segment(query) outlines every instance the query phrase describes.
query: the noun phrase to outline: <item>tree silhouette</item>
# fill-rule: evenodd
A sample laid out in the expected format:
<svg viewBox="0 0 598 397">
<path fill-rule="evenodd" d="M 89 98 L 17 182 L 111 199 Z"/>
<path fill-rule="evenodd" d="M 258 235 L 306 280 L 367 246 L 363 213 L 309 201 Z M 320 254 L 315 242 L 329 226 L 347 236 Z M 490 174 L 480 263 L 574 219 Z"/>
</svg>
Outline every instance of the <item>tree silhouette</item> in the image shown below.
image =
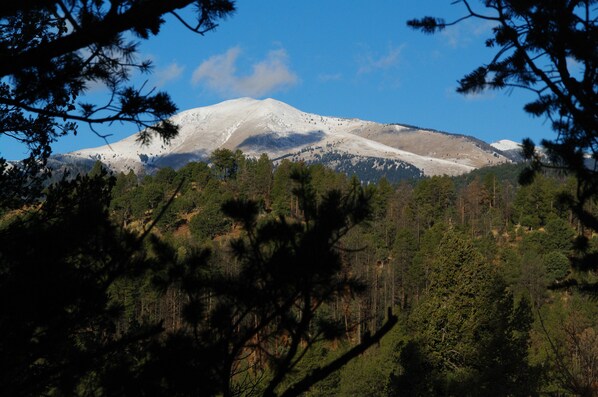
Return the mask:
<svg viewBox="0 0 598 397">
<path fill-rule="evenodd" d="M 131 362 L 143 356 L 139 348 L 162 330 L 159 324 L 150 324 L 122 333 L 115 330 L 123 309 L 111 299 L 109 289 L 118 280 L 142 277 L 152 267 L 138 237 L 115 226 L 108 218 L 107 209 L 112 181 L 105 172 L 92 177 L 77 177 L 74 181 L 61 183 L 49 189 L 45 201 L 39 209 L 31 208 L 0 229 L 0 352 L 0 395 L 33 396 L 45 395 L 52 390 L 60 395 L 95 394 L 90 391 L 98 389 L 115 373 L 123 372 Z"/>
<path fill-rule="evenodd" d="M 473 93 L 489 89 L 522 89 L 530 91 L 537 95 L 535 100 L 525 105 L 524 110 L 531 115 L 549 119 L 553 129 L 557 134 L 555 139 L 545 139 L 541 141 L 548 154 L 547 163 L 536 153 L 533 142 L 529 139 L 524 140 L 524 156 L 532 161 L 530 167 L 522 174 L 521 181 L 529 181 L 542 166 L 561 168 L 576 176 L 578 183 L 576 198 L 569 194 L 563 197 L 583 223 L 598 231 L 598 217 L 585 210 L 584 205 L 598 195 L 598 173 L 594 165 L 598 157 L 598 52 L 595 47 L 598 40 L 597 0 L 563 0 L 551 1 L 485 0 L 479 12 L 469 0 L 460 0 L 466 12 L 463 17 L 449 23 L 440 18 L 428 17 L 408 21 L 408 25 L 427 33 L 434 33 L 467 19 L 477 19 L 493 23 L 492 35 L 486 41 L 486 47 L 497 49 L 493 58 L 460 80 L 457 91 L 461 93 Z"/>
<path fill-rule="evenodd" d="M 155 133 L 166 141 L 177 133 L 177 126 L 167 119 L 178 110 L 166 92 L 155 92 L 151 87 L 136 87 L 128 83 L 133 71 L 149 72 L 152 67 L 150 61 L 137 59 L 138 44 L 129 38 L 131 34 L 143 40 L 159 33 L 165 14 L 172 14 L 193 31 L 202 34 L 215 28 L 217 20 L 230 14 L 235 9 L 233 0 L 126 0 L 96 1 L 72 0 L 32 0 L 21 2 L 3 2 L 0 9 L 0 134 L 14 138 L 28 147 L 29 156 L 20 167 L 13 167 L 0 158 L 0 204 L 16 206 L 24 199 L 39 192 L 39 176 L 51 151 L 51 145 L 58 137 L 77 132 L 77 122 L 86 123 L 101 137 L 107 137 L 96 129 L 96 125 L 118 122 L 133 122 L 142 130 L 140 140 L 146 142 Z M 102 104 L 82 103 L 80 98 L 89 88 L 91 83 L 104 85 L 109 91 L 108 100 Z M 181 18 L 177 11 L 191 5 L 195 6 L 196 22 L 190 23 Z"/>
<path fill-rule="evenodd" d="M 372 335 L 336 358 L 291 381 L 289 375 L 312 347 L 323 341 L 333 340 L 344 335 L 344 325 L 327 315 L 323 307 L 339 298 L 359 293 L 365 287 L 342 266 L 339 241 L 349 229 L 368 218 L 370 213 L 369 197 L 357 183 L 344 193 L 332 189 L 318 199 L 311 187 L 309 169 L 299 168 L 292 174 L 298 185 L 294 190 L 302 219 L 272 218 L 258 219 L 258 203 L 241 199 L 228 202 L 222 209 L 246 232 L 232 242 L 233 266 L 215 262 L 209 249 L 199 249 L 181 257 L 175 248 L 147 232 L 141 235 L 120 227 L 109 218 L 110 195 L 115 180 L 99 167 L 93 175 L 83 176 L 51 186 L 42 205 L 27 208 L 5 219 L 0 231 L 0 295 L 2 306 L 0 313 L 0 394 L 13 396 L 56 395 L 142 396 L 239 395 L 257 391 L 266 396 L 298 396 L 382 339 L 398 320 L 393 315 Z M 132 316 L 119 296 L 127 296 L 125 289 L 149 283 L 154 286 L 145 293 L 159 293 L 175 287 L 186 297 L 182 301 L 182 325 L 166 333 L 159 317 Z"/>
<path fill-rule="evenodd" d="M 454 3 L 462 3 L 466 12 L 464 16 L 454 21 L 448 22 L 440 18 L 428 17 L 408 21 L 408 25 L 425 33 L 434 33 L 467 19 L 476 19 L 493 23 L 492 34 L 486 41 L 486 47 L 497 49 L 493 58 L 461 79 L 457 91 L 461 93 L 474 93 L 489 89 L 523 89 L 535 93 L 536 99 L 524 105 L 524 110 L 531 115 L 548 119 L 557 137 L 553 139 L 543 139 L 540 144 L 545 148 L 546 158 L 540 155 L 531 139 L 523 139 L 523 155 L 530 162 L 520 175 L 520 183 L 529 184 L 538 172 L 546 168 L 553 168 L 570 173 L 578 182 L 574 193 L 562 192 L 559 196 L 560 203 L 570 208 L 583 225 L 598 231 L 598 216 L 589 209 L 591 203 L 598 197 L 598 57 L 596 46 L 598 39 L 598 0 L 557 0 L 553 1 L 531 0 L 484 0 L 480 12 L 467 0 L 459 0 Z M 577 247 L 584 255 L 574 264 L 581 269 L 596 269 L 598 256 L 591 252 L 588 240 L 584 235 L 577 239 Z M 598 293 L 598 284 L 582 287 L 593 293 Z"/>
<path fill-rule="evenodd" d="M 190 329 L 180 335 L 188 351 L 194 352 L 187 364 L 195 369 L 195 380 L 199 376 L 224 396 L 243 395 L 258 389 L 263 396 L 298 396 L 377 342 L 390 330 L 398 318 L 389 314 L 387 321 L 376 333 L 331 362 L 321 365 L 289 385 L 288 377 L 308 351 L 320 342 L 341 338 L 345 331 L 340 321 L 325 315 L 321 308 L 342 295 L 358 293 L 365 287 L 344 270 L 338 246 L 340 240 L 350 228 L 366 219 L 370 215 L 369 198 L 358 184 L 345 194 L 335 190 L 328 191 L 318 203 L 311 187 L 311 177 L 307 168 L 300 168 L 291 175 L 298 185 L 294 190 L 303 214 L 302 220 L 289 220 L 283 217 L 258 221 L 258 203 L 250 200 L 233 200 L 226 203 L 222 208 L 245 232 L 245 236 L 234 240 L 230 245 L 239 267 L 233 271 L 210 271 L 205 250 L 199 252 L 190 259 L 175 264 L 171 271 L 189 298 L 182 312 Z M 213 304 L 207 305 L 207 297 L 211 297 Z"/>
</svg>

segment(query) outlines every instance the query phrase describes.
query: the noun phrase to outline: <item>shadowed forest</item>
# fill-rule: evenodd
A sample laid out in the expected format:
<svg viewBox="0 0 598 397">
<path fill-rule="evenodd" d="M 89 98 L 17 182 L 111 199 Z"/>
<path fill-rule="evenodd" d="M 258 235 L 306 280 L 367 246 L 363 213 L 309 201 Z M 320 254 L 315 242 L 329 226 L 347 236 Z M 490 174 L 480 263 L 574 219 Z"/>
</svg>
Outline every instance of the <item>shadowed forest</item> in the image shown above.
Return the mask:
<svg viewBox="0 0 598 397">
<path fill-rule="evenodd" d="M 51 391 L 89 395 L 100 392 L 115 395 L 164 393 L 171 394 L 292 395 L 293 387 L 331 363 L 335 371 L 303 391 L 312 396 L 329 395 L 593 395 L 598 377 L 598 310 L 592 294 L 583 290 L 598 277 L 583 262 L 598 252 L 598 241 L 558 199 L 577 188 L 574 179 L 554 174 L 541 175 L 524 188 L 516 182 L 522 166 L 508 165 L 480 170 L 459 178 L 435 177 L 392 185 L 383 180 L 369 186 L 320 166 L 282 161 L 275 169 L 265 154 L 258 159 L 247 158 L 240 151 L 216 150 L 211 164 L 191 163 L 177 171 L 168 168 L 140 179 L 134 174 L 108 175 L 99 162 L 89 174 L 49 187 L 45 203 L 3 214 L 3 257 L 15 273 L 2 283 L 4 337 L 3 384 L 9 390 Z M 353 347 L 374 345 L 362 355 L 353 354 Z M 39 358 L 20 348 L 33 342 Z M 336 367 L 335 360 L 345 357 L 347 365 Z M 580 235 L 588 238 L 586 247 L 579 247 Z M 398 323 L 388 332 L 389 321 Z"/>
</svg>

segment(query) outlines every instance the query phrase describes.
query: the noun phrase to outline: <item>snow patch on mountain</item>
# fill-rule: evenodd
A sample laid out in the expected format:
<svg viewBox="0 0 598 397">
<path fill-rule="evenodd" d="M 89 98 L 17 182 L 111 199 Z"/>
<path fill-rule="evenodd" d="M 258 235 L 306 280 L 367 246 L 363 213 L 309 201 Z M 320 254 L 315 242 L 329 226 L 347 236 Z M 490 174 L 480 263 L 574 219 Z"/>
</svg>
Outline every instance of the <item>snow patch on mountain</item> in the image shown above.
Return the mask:
<svg viewBox="0 0 598 397">
<path fill-rule="evenodd" d="M 247 155 L 256 157 L 266 152 L 270 158 L 292 158 L 309 162 L 324 158 L 331 157 L 370 164 L 370 159 L 375 159 L 390 170 L 390 164 L 409 165 L 427 175 L 459 175 L 480 167 L 511 161 L 493 147 L 474 138 L 395 124 L 382 124 L 364 120 L 329 117 L 303 112 L 285 103 L 272 99 L 257 100 L 249 98 L 240 98 L 205 107 L 187 110 L 172 117 L 172 121 L 179 126 L 179 134 L 168 143 L 156 138 L 146 145 L 141 145 L 136 134 L 114 143 L 96 148 L 81 150 L 63 156 L 63 158 L 99 160 L 115 171 L 153 172 L 157 168 L 168 166 L 178 168 L 190 161 L 207 160 L 214 149 L 223 148 L 233 150 L 240 149 Z"/>
<path fill-rule="evenodd" d="M 515 150 L 520 150 L 521 148 L 521 144 L 513 141 L 504 139 L 505 140 L 500 140 L 496 142 L 491 143 L 491 146 L 498 150 L 504 151 Z"/>
</svg>

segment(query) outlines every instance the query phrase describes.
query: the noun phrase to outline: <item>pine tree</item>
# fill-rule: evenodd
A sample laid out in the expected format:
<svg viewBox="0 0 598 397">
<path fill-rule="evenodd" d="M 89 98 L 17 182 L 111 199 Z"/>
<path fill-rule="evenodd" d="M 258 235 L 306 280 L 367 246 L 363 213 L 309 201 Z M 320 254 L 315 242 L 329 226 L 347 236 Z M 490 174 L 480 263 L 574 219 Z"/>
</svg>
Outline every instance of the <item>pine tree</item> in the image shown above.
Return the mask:
<svg viewBox="0 0 598 397">
<path fill-rule="evenodd" d="M 17 140 L 28 147 L 29 156 L 17 167 L 13 167 L 0 157 L 0 206 L 18 207 L 25 199 L 34 200 L 39 194 L 46 161 L 52 152 L 52 144 L 59 137 L 77 133 L 78 122 L 88 124 L 102 139 L 110 134 L 100 132 L 102 124 L 124 122 L 135 123 L 141 131 L 140 139 L 145 143 L 156 135 L 167 141 L 177 134 L 179 128 L 167 119 L 178 110 L 167 93 L 147 87 L 136 87 L 129 83 L 133 72 L 147 73 L 151 68 L 151 61 L 138 59 L 138 43 L 134 40 L 145 40 L 159 33 L 166 14 L 174 14 L 183 24 L 196 33 L 203 34 L 217 26 L 215 22 L 234 11 L 234 2 L 229 0 L 212 0 L 208 1 L 176 0 L 165 2 L 160 0 L 62 1 L 33 0 L 21 2 L 1 2 L 0 11 L 0 134 Z M 104 85 L 110 93 L 105 104 L 86 103 L 81 99 L 92 83 Z M 182 9 L 195 3 L 196 22 L 186 21 L 177 13 Z"/>
<path fill-rule="evenodd" d="M 532 92 L 536 98 L 524 106 L 524 111 L 535 117 L 544 117 L 549 121 L 555 133 L 554 139 L 543 139 L 541 143 L 547 155 L 543 156 L 536 150 L 532 139 L 523 140 L 523 156 L 530 161 L 520 177 L 521 182 L 530 183 L 543 167 L 564 170 L 577 179 L 577 188 L 570 192 L 563 192 L 560 199 L 577 217 L 584 225 L 598 232 L 598 216 L 589 209 L 598 196 L 598 172 L 595 164 L 598 159 L 598 54 L 595 47 L 598 40 L 598 0 L 563 0 L 555 1 L 533 0 L 488 0 L 477 6 L 468 0 L 455 1 L 463 6 L 464 16 L 448 23 L 443 18 L 427 17 L 408 21 L 408 25 L 425 33 L 439 32 L 467 19 L 474 19 L 493 24 L 492 34 L 485 41 L 487 47 L 495 49 L 495 53 L 486 64 L 480 66 L 459 81 L 458 92 L 466 94 L 491 89 L 501 90 L 522 89 Z M 532 226 L 545 222 L 540 218 L 531 217 L 520 220 Z M 596 257 L 582 262 L 583 266 L 596 269 Z M 587 240 L 580 238 L 580 245 L 587 249 Z"/>
<path fill-rule="evenodd" d="M 430 292 L 419 307 L 415 309 L 412 318 L 412 325 L 424 356 L 431 363 L 434 373 L 434 380 L 429 387 L 441 395 L 482 396 L 491 394 L 496 396 L 523 395 L 533 392 L 534 380 L 527 362 L 528 333 L 531 325 L 531 315 L 529 307 L 524 300 L 515 307 L 512 295 L 508 292 L 493 266 L 485 262 L 482 255 L 477 252 L 469 241 L 450 229 L 442 240 L 437 252 L 430 278 Z"/>
</svg>

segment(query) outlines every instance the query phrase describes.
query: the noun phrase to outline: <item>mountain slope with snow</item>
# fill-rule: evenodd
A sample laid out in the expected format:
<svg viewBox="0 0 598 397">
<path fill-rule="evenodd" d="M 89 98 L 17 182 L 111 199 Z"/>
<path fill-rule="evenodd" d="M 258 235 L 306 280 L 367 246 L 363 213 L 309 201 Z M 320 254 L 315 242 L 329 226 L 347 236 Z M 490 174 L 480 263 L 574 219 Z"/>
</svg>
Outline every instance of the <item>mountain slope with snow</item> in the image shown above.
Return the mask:
<svg viewBox="0 0 598 397">
<path fill-rule="evenodd" d="M 259 100 L 241 98 L 206 107 L 191 109 L 175 115 L 172 119 L 180 128 L 179 135 L 167 144 L 156 138 L 146 146 L 141 146 L 137 141 L 137 134 L 106 146 L 77 151 L 62 156 L 62 160 L 85 161 L 100 160 L 115 171 L 153 172 L 157 168 L 168 166 L 178 168 L 190 161 L 207 160 L 213 150 L 220 148 L 239 149 L 249 156 L 257 156 L 266 152 L 271 159 L 289 158 L 311 162 L 321 162 L 333 168 L 350 172 L 350 165 L 363 168 L 367 164 L 384 172 L 398 170 L 409 175 L 459 175 L 476 168 L 511 161 L 499 151 L 485 143 L 474 138 L 395 124 L 381 124 L 369 121 L 322 116 L 303 112 L 284 103 L 271 99 Z"/>
<path fill-rule="evenodd" d="M 491 144 L 491 146 L 499 150 L 503 151 L 516 150 L 520 150 L 521 148 L 521 144 L 513 141 L 504 139 L 505 140 L 500 140 Z"/>
<path fill-rule="evenodd" d="M 522 144 L 509 140 L 503 139 L 505 140 L 500 140 L 491 144 L 491 146 L 500 151 L 504 155 L 511 160 L 515 162 L 519 162 L 524 160 L 522 150 Z"/>
</svg>

